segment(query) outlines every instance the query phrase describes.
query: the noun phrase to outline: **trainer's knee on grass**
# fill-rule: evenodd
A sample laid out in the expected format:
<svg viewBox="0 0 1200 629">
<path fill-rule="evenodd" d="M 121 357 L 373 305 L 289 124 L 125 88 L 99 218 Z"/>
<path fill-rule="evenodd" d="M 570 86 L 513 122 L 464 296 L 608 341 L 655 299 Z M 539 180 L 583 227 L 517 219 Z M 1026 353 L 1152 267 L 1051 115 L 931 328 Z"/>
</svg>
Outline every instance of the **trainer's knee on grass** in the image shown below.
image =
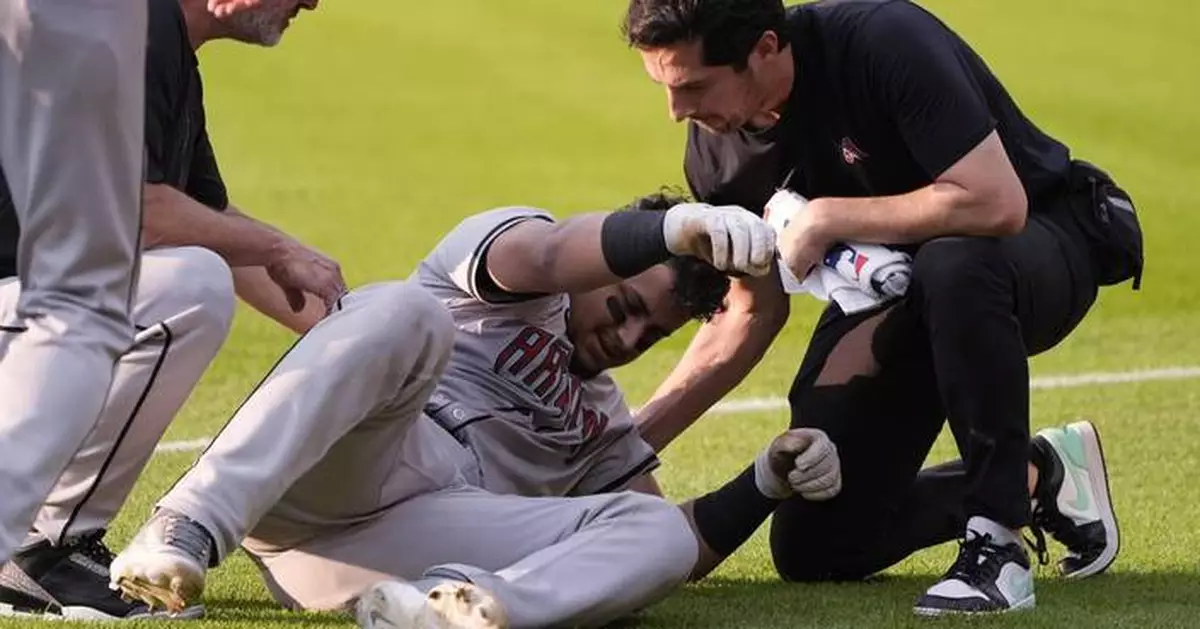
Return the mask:
<svg viewBox="0 0 1200 629">
<path fill-rule="evenodd" d="M 818 516 L 807 509 L 790 509 L 785 504 L 776 513 L 771 527 L 770 542 L 773 562 L 776 570 L 783 580 L 797 582 L 859 581 L 868 577 L 875 572 L 875 568 L 866 564 L 860 552 L 851 548 L 826 526 L 818 527 L 806 526 L 801 522 Z"/>
</svg>

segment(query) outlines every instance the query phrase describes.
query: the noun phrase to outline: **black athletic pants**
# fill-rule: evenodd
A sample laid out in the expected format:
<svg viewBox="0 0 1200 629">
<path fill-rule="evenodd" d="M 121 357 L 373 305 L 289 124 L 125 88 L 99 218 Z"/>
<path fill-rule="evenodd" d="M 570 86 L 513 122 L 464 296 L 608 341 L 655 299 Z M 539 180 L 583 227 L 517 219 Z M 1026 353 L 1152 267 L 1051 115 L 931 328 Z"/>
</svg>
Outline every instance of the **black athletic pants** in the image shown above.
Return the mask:
<svg viewBox="0 0 1200 629">
<path fill-rule="evenodd" d="M 943 237 L 923 244 L 914 255 L 912 284 L 906 297 L 888 308 L 847 316 L 833 303 L 820 319 L 789 395 L 793 425 L 825 429 L 838 447 L 843 469 L 843 490 L 834 500 L 816 503 L 793 498 L 777 508 L 770 539 L 776 567 L 784 578 L 794 580 L 851 580 L 864 578 L 897 562 L 919 549 L 963 536 L 967 517 L 980 515 L 1016 529 L 1029 523 L 1030 511 L 1027 471 L 1030 451 L 1028 357 L 1053 347 L 1078 325 L 1098 294 L 1089 246 L 1070 215 L 1071 196 L 1065 191 L 1034 202 L 1024 232 L 1009 238 Z M 962 460 L 921 471 L 920 467 L 946 420 L 955 437 Z"/>
</svg>

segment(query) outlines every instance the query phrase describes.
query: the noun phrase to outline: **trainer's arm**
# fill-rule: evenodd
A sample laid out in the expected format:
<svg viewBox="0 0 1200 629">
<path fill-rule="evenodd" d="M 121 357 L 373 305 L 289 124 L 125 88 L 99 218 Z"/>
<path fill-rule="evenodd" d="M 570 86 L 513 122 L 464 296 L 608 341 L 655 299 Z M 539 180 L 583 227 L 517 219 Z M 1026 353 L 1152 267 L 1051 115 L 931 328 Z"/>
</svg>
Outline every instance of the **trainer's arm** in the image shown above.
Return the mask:
<svg viewBox="0 0 1200 629">
<path fill-rule="evenodd" d="M 146 249 L 185 246 L 201 246 L 216 252 L 232 267 L 267 265 L 274 258 L 278 249 L 288 245 L 288 238 L 279 232 L 250 219 L 236 211 L 215 211 L 173 187 L 165 184 L 145 184 L 144 189 L 143 242 Z"/>
<path fill-rule="evenodd" d="M 790 301 L 782 289 L 777 268 L 766 276 L 737 278 L 731 284 L 726 309 L 700 327 L 680 362 L 638 413 L 637 420 L 643 437 L 655 450 L 660 452 L 710 408 L 740 383 L 759 362 L 787 320 L 790 312 Z"/>
<path fill-rule="evenodd" d="M 851 241 L 890 244 L 923 242 L 936 237 L 953 235 L 1002 237 L 1019 233 L 1024 227 L 1027 215 L 1027 200 L 1023 186 L 1018 178 L 998 136 L 994 131 L 928 185 L 908 193 L 890 196 L 859 198 L 818 198 L 809 202 L 805 211 L 780 234 L 778 248 L 782 258 L 797 277 L 805 276 L 834 243 Z"/>
<path fill-rule="evenodd" d="M 298 334 L 302 334 L 306 332 L 326 315 L 326 309 L 321 299 L 310 293 L 306 293 L 305 305 L 301 311 L 293 311 L 283 290 L 268 274 L 264 266 L 232 268 L 235 289 L 237 296 L 256 310 Z"/>
<path fill-rule="evenodd" d="M 922 242 L 940 236 L 955 235 L 1004 237 L 1018 233 L 1024 228 L 1027 215 L 1027 200 L 1024 189 L 996 132 L 992 132 L 929 185 L 902 195 L 860 198 L 822 198 L 811 201 L 806 211 L 812 212 L 816 229 L 831 242 L 852 241 L 894 244 Z"/>
<path fill-rule="evenodd" d="M 297 333 L 304 333 L 326 314 L 321 300 L 310 294 L 306 294 L 305 307 L 299 311 L 293 311 L 281 287 L 267 275 L 265 265 L 276 258 L 284 248 L 296 245 L 295 241 L 277 229 L 244 214 L 231 205 L 221 212 L 215 211 L 174 188 L 164 184 L 146 184 L 144 190 L 143 244 L 147 249 L 178 246 L 201 246 L 220 254 L 232 268 L 236 291 L 239 297 L 258 311 Z"/>
</svg>

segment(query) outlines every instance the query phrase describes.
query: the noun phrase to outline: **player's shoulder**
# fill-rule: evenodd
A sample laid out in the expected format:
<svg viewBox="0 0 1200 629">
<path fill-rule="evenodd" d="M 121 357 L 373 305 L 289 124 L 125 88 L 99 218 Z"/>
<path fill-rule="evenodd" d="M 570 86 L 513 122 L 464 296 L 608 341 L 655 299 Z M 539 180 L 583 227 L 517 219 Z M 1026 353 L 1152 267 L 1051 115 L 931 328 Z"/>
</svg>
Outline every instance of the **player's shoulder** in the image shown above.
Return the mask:
<svg viewBox="0 0 1200 629">
<path fill-rule="evenodd" d="M 468 226 L 490 225 L 501 226 L 532 219 L 555 222 L 557 218 L 547 210 L 533 206 L 513 205 L 496 207 L 467 216 L 460 221 L 459 227 Z"/>
<path fill-rule="evenodd" d="M 470 215 L 462 219 L 450 232 L 448 240 L 458 240 L 463 239 L 472 240 L 482 243 L 489 243 L 508 229 L 525 221 L 536 220 L 550 222 L 556 222 L 554 215 L 545 210 L 530 206 L 505 206 L 490 209 Z"/>
<path fill-rule="evenodd" d="M 495 208 L 467 216 L 445 234 L 418 267 L 418 273 L 426 287 L 443 289 L 456 300 L 465 294 L 475 301 L 495 305 L 532 299 L 532 296 L 510 295 L 501 291 L 494 284 L 487 269 L 487 257 L 493 243 L 510 228 L 528 221 L 554 221 L 553 215 L 539 208 L 528 206 L 507 206 Z"/>
</svg>

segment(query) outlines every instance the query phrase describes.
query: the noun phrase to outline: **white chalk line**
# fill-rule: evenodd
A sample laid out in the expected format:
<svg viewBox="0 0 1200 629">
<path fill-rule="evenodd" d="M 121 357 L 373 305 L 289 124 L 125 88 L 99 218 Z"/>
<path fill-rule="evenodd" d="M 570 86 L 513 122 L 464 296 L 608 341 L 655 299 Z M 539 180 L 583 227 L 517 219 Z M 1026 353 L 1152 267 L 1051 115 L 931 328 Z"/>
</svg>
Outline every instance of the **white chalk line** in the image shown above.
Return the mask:
<svg viewBox="0 0 1200 629">
<path fill-rule="evenodd" d="M 1200 366 L 1186 366 L 1146 370 L 1138 370 L 1122 372 L 1095 372 L 1070 375 L 1056 375 L 1040 377 L 1031 379 L 1031 388 L 1037 390 L 1074 388 L 1110 384 L 1138 383 L 1153 381 L 1183 380 L 1200 378 Z M 708 414 L 738 414 L 764 411 L 783 410 L 788 408 L 787 400 L 781 397 L 737 399 L 718 403 L 710 410 Z M 211 437 L 197 439 L 165 442 L 156 447 L 156 452 L 189 452 L 203 449 L 209 444 Z"/>
</svg>

